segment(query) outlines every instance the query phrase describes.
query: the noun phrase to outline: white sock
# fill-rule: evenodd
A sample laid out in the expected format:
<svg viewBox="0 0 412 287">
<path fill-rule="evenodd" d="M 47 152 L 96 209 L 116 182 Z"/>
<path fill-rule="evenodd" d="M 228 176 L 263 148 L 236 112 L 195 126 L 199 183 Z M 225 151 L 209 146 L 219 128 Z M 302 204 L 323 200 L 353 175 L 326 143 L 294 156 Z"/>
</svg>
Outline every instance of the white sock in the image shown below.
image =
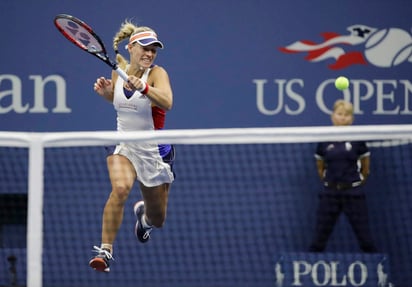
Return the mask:
<svg viewBox="0 0 412 287">
<path fill-rule="evenodd" d="M 102 243 L 101 245 L 101 249 L 104 249 L 109 250 L 110 253 L 113 254 L 113 248 L 112 244 Z"/>
<path fill-rule="evenodd" d="M 144 214 L 141 219 L 142 226 L 145 228 L 152 228 L 152 225 L 148 223 L 148 219 L 147 219 L 145 214 Z"/>
</svg>

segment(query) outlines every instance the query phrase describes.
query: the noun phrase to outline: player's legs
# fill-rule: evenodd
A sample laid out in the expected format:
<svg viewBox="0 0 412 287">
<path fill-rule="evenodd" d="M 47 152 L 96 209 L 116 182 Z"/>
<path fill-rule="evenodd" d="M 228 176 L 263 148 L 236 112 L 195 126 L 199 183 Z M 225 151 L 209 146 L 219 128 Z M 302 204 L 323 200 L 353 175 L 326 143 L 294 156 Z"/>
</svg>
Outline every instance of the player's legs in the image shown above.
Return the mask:
<svg viewBox="0 0 412 287">
<path fill-rule="evenodd" d="M 162 227 L 164 223 L 166 218 L 168 199 L 170 185 L 169 183 L 165 183 L 159 186 L 151 187 L 147 187 L 142 184 L 140 186 L 144 202 L 145 210 L 145 216 L 147 220 L 148 224 L 150 224 L 158 228 Z"/>
<path fill-rule="evenodd" d="M 113 244 L 114 241 L 123 219 L 124 209 L 124 205 L 133 186 L 136 176 L 135 170 L 133 166 L 127 158 L 121 155 L 112 155 L 107 158 L 107 163 L 112 190 L 104 208 L 102 230 L 102 243 Z"/>
<path fill-rule="evenodd" d="M 143 243 L 147 242 L 150 238 L 150 234 L 154 226 L 158 228 L 162 227 L 165 221 L 167 208 L 168 196 L 170 185 L 169 183 L 165 183 L 158 186 L 152 187 L 148 187 L 140 184 L 143 200 L 136 203 L 134 207 L 134 212 L 137 218 L 135 226 L 135 234 L 139 241 Z"/>
<path fill-rule="evenodd" d="M 113 244 L 123 219 L 124 209 L 124 205 L 133 186 L 136 176 L 136 174 L 133 166 L 126 157 L 119 155 L 112 155 L 107 158 L 107 165 L 112 188 L 112 190 L 106 202 L 103 213 L 102 224 L 102 235 L 100 248 L 95 246 L 95 251 L 99 254 L 89 261 L 89 265 L 94 269 L 99 271 L 108 272 L 110 271 L 109 264 L 109 260 L 112 259 L 113 249 Z"/>
<path fill-rule="evenodd" d="M 150 234 L 154 226 L 155 227 L 160 228 L 164 224 L 166 217 L 168 201 L 168 197 L 171 184 L 166 182 L 156 186 L 148 186 L 140 182 L 140 189 L 142 194 L 143 200 L 136 203 L 134 207 L 134 212 L 137 218 L 135 226 L 135 234 L 139 241 L 143 243 L 148 241 L 150 238 Z M 173 165 L 175 157 L 175 148 L 172 146 L 168 154 L 162 157 L 163 162 L 168 164 L 173 175 L 175 178 L 175 174 L 173 170 Z"/>
</svg>

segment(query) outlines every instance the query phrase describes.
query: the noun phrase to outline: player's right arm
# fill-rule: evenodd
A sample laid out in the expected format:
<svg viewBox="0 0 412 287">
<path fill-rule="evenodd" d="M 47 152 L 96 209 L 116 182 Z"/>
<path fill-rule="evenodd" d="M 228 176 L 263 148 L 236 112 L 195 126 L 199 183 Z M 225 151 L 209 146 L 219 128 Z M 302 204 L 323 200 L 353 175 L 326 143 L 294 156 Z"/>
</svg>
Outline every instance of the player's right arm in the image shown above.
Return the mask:
<svg viewBox="0 0 412 287">
<path fill-rule="evenodd" d="M 101 96 L 107 100 L 111 102 L 113 102 L 114 89 L 112 84 L 112 80 L 111 79 L 107 79 L 103 77 L 99 77 L 94 84 L 94 91 Z"/>
</svg>

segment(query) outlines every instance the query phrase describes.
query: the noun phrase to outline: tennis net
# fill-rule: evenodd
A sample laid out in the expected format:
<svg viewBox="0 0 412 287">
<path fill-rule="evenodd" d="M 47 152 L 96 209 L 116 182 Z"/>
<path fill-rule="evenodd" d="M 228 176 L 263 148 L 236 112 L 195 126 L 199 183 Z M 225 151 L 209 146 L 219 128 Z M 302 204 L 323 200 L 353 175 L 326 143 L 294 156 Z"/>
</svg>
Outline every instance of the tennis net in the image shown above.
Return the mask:
<svg viewBox="0 0 412 287">
<path fill-rule="evenodd" d="M 334 127 L 263 128 L 189 130 L 168 130 L 152 132 L 80 132 L 46 133 L 0 132 L 1 187 L 0 192 L 0 286 L 58 287 L 123 286 L 191 286 L 238 286 L 274 286 L 276 281 L 275 262 L 279 254 L 306 253 L 313 233 L 318 193 L 322 187 L 317 175 L 314 156 L 316 143 L 322 141 L 367 140 L 371 153 L 371 174 L 366 185 L 371 231 L 379 251 L 388 261 L 392 282 L 398 286 L 412 286 L 412 224 L 411 211 L 412 197 L 408 187 L 412 185 L 412 125 L 365 126 Z M 138 185 L 134 187 L 126 206 L 123 224 L 115 242 L 113 263 L 109 274 L 98 273 L 88 267 L 92 246 L 100 244 L 101 222 L 103 207 L 111 188 L 107 172 L 105 146 L 125 141 L 171 143 L 176 147 L 175 180 L 171 189 L 167 219 L 164 228 L 154 231 L 150 243 L 143 245 L 138 243 L 133 234 L 134 223 L 133 204 L 140 196 Z M 334 254 L 353 254 L 355 263 L 361 251 L 346 218 L 341 216 L 329 241 L 327 252 Z M 319 286 L 332 286 L 323 273 L 322 280 L 317 277 Z"/>
</svg>

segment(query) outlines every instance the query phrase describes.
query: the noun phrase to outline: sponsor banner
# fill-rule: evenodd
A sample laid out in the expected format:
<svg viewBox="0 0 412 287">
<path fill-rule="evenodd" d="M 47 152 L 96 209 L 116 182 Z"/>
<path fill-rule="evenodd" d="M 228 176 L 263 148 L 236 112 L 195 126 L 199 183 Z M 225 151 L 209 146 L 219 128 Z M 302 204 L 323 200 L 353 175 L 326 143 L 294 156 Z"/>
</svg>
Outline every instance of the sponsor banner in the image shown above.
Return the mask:
<svg viewBox="0 0 412 287">
<path fill-rule="evenodd" d="M 274 269 L 275 273 L 275 286 L 280 287 L 303 286 L 364 286 L 370 287 L 374 286 L 381 287 L 385 287 L 396 286 L 390 282 L 389 269 L 389 261 L 386 254 L 341 253 L 285 253 L 276 256 Z"/>
<path fill-rule="evenodd" d="M 332 70 L 339 70 L 347 68 L 353 65 L 370 65 L 374 67 L 385 68 L 390 68 L 405 63 L 412 63 L 412 38 L 410 32 L 403 29 L 391 27 L 385 28 L 372 27 L 361 24 L 357 24 L 347 27 L 348 34 L 342 34 L 334 32 L 324 32 L 320 34 L 325 41 L 318 42 L 305 40 L 295 42 L 279 49 L 285 53 L 306 53 L 305 60 L 312 63 L 321 62 L 329 60 L 328 68 Z"/>
<path fill-rule="evenodd" d="M 116 126 L 116 114 L 112 105 L 101 98 L 93 90 L 93 84 L 98 76 L 110 77 L 111 70 L 95 58 L 81 51 L 62 37 L 53 24 L 54 15 L 61 13 L 69 13 L 84 20 L 94 28 L 105 43 L 110 57 L 114 56 L 112 40 L 120 25 L 127 18 L 133 18 L 140 24 L 154 28 L 166 47 L 158 53 L 155 63 L 165 68 L 170 77 L 174 95 L 173 108 L 167 114 L 166 129 L 295 126 L 330 125 L 330 112 L 336 99 L 344 98 L 354 103 L 356 124 L 410 124 L 412 119 L 412 80 L 410 71 L 412 60 L 412 38 L 409 17 L 412 12 L 412 5 L 402 5 L 400 0 L 384 1 L 372 5 L 367 1 L 350 0 L 337 4 L 332 1 L 258 1 L 245 0 L 233 10 L 233 0 L 203 1 L 200 6 L 194 1 L 159 1 L 155 17 L 147 17 L 137 9 L 126 15 L 122 9 L 112 9 L 109 0 L 89 0 L 86 5 L 93 8 L 93 14 L 82 5 L 74 5 L 69 1 L 41 1 L 32 8 L 29 0 L 16 1 L 0 1 L 0 11 L 7 11 L 0 20 L 4 27 L 18 19 L 18 24 L 11 29 L 5 29 L 3 37 L 7 42 L 2 47 L 0 74 L 0 130 L 17 131 L 65 131 L 114 130 Z M 345 76 L 351 81 L 348 90 L 340 91 L 334 87 L 334 78 Z M 135 7 L 136 1 L 124 0 L 124 7 Z M 26 33 L 26 27 L 32 27 L 34 22 L 36 28 L 33 33 Z M 128 52 L 121 48 L 120 53 L 128 59 Z M 209 14 L 201 11 L 213 11 L 213 21 Z M 346 12 L 354 10 L 361 12 L 353 14 Z M 179 17 L 182 12 L 189 17 Z"/>
</svg>

